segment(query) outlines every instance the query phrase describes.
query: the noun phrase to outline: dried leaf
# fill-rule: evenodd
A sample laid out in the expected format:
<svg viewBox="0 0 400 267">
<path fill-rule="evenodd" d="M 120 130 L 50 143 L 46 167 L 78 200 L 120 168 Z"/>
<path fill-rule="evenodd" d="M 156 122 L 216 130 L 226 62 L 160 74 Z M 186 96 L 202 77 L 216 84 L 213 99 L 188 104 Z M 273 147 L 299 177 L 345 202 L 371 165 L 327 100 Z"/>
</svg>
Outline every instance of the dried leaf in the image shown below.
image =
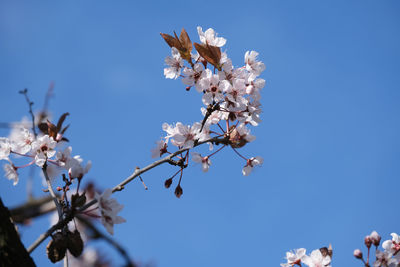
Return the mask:
<svg viewBox="0 0 400 267">
<path fill-rule="evenodd" d="M 48 257 L 49 258 L 51 262 L 55 263 L 61 260 L 65 257 L 66 250 L 67 248 L 65 240 L 65 238 L 61 232 L 57 232 L 52 236 L 53 238 L 48 244 L 46 248 Z"/>
<path fill-rule="evenodd" d="M 72 207 L 79 207 L 83 206 L 86 202 L 86 199 L 85 192 L 80 195 L 78 194 L 80 193 L 73 194 L 71 197 L 71 203 Z"/>
<path fill-rule="evenodd" d="M 189 55 L 192 50 L 192 43 L 185 29 L 183 27 L 180 36 L 180 38 L 179 38 L 182 45 L 186 50 L 189 53 Z"/>
<path fill-rule="evenodd" d="M 202 44 L 194 43 L 194 45 L 196 49 L 199 53 L 201 57 L 202 57 L 208 62 L 214 66 L 219 70 L 221 70 L 221 66 L 219 64 L 221 56 L 220 48 L 216 47 Z"/>
<path fill-rule="evenodd" d="M 74 233 L 68 232 L 67 247 L 70 253 L 75 257 L 79 257 L 82 253 L 84 246 L 84 245 L 83 241 L 79 232 L 75 229 Z"/>
<path fill-rule="evenodd" d="M 48 134 L 48 127 L 47 123 L 40 123 L 38 126 L 39 129 L 42 133 L 47 134 Z"/>
<path fill-rule="evenodd" d="M 57 132 L 59 132 L 61 130 L 63 122 L 64 122 L 66 118 L 69 114 L 68 112 L 63 114 L 62 114 L 58 121 L 57 126 Z"/>
<path fill-rule="evenodd" d="M 170 35 L 164 33 L 160 33 L 160 34 L 167 43 L 171 48 L 173 47 L 177 48 L 178 45 L 179 47 L 179 41 L 174 37 Z"/>
</svg>

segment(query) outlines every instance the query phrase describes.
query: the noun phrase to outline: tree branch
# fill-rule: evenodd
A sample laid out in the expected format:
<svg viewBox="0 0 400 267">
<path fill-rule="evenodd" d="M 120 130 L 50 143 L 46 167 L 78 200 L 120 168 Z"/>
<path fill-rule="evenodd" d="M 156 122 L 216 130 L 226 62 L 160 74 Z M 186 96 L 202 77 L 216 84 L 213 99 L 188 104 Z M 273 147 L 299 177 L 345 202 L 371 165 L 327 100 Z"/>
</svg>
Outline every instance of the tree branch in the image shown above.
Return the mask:
<svg viewBox="0 0 400 267">
<path fill-rule="evenodd" d="M 31 253 L 35 249 L 48 237 L 55 231 L 58 229 L 60 229 L 73 219 L 74 215 L 85 210 L 96 203 L 98 201 L 94 199 L 83 206 L 75 211 L 72 211 L 66 214 L 65 218 L 61 219 L 58 223 L 54 225 L 50 228 L 44 233 L 39 236 L 31 245 L 28 249 L 28 252 Z M 112 192 L 121 191 L 125 188 L 123 187 L 140 175 L 154 168 L 155 167 L 168 162 L 174 157 L 192 148 L 185 148 L 177 151 L 163 158 L 152 163 L 141 169 L 136 168 L 134 172 L 127 178 L 113 188 Z M 193 148 L 209 142 L 216 144 L 221 144 L 228 145 L 230 140 L 226 137 L 215 137 L 210 139 L 203 141 L 195 143 Z"/>
</svg>

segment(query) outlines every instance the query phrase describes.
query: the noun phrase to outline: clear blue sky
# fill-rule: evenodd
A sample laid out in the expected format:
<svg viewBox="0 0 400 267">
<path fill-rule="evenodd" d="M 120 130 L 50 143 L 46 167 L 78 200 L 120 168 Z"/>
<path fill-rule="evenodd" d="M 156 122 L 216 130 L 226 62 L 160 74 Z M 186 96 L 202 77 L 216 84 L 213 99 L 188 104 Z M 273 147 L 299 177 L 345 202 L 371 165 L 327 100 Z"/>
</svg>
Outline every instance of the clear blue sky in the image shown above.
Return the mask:
<svg viewBox="0 0 400 267">
<path fill-rule="evenodd" d="M 164 59 L 171 51 L 160 37 L 159 32 L 171 33 L 185 27 L 193 40 L 198 41 L 196 26 L 212 27 L 227 40 L 226 49 L 235 66 L 242 64 L 246 50 L 256 50 L 267 67 L 262 77 L 268 82 L 262 93 L 263 123 L 252 131 L 258 139 L 241 151 L 248 156 L 264 156 L 264 165 L 247 178 L 241 175 L 242 161 L 228 149 L 215 158 L 209 173 L 203 174 L 197 165 L 186 170 L 183 183 L 184 195 L 176 200 L 172 190 L 163 189 L 163 181 L 176 171 L 170 166 L 162 166 L 142 176 L 151 190 L 145 191 L 139 182 L 132 183 L 115 197 L 126 206 L 121 215 L 129 222 L 115 227 L 115 237 L 127 248 L 134 259 L 145 262 L 154 261 L 159 267 L 248 266 L 279 266 L 287 250 L 304 246 L 309 251 L 332 243 L 334 250 L 333 266 L 362 266 L 352 256 L 353 249 L 361 247 L 365 235 L 376 229 L 387 240 L 391 232 L 399 233 L 400 143 L 400 48 L 400 2 L 395 0 L 378 1 L 149 1 L 0 1 L 0 122 L 16 121 L 26 114 L 27 106 L 18 91 L 27 87 L 38 108 L 43 104 L 43 96 L 50 82 L 55 81 L 55 95 L 50 104 L 55 117 L 67 111 L 71 113 L 68 134 L 74 153 L 94 162 L 88 179 L 94 180 L 103 188 L 111 187 L 132 172 L 136 166 L 144 166 L 151 162 L 150 150 L 162 134 L 161 123 L 181 121 L 188 124 L 200 120 L 201 100 L 196 92 L 185 92 L 182 82 L 167 80 L 163 77 Z M 0 178 L 0 194 L 7 206 L 14 206 L 26 200 L 24 176 L 17 187 L 4 178 Z M 22 230 L 24 243 L 28 245 L 50 225 L 45 218 Z M 41 245 L 32 255 L 39 266 L 51 266 L 45 255 L 45 245 Z M 113 252 L 110 257 L 116 264 L 123 261 Z M 37 195 L 41 195 L 39 177 L 36 181 Z M 4 136 L 9 133 L 3 129 L 0 133 Z"/>
</svg>

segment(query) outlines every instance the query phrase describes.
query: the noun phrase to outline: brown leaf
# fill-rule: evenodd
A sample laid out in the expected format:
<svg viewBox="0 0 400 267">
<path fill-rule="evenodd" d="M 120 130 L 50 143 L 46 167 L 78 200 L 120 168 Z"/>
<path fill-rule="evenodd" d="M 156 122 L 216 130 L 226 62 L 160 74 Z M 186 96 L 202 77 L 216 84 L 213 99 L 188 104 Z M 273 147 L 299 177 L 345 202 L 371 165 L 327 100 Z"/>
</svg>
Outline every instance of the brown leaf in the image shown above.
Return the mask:
<svg viewBox="0 0 400 267">
<path fill-rule="evenodd" d="M 49 136 L 53 137 L 54 141 L 56 139 L 57 133 L 57 127 L 52 123 L 48 120 L 47 119 L 48 131 Z"/>
<path fill-rule="evenodd" d="M 220 62 L 221 54 L 220 49 L 217 47 L 207 45 L 203 44 L 194 43 L 194 45 L 196 49 L 199 53 L 201 57 L 202 57 L 208 62 L 214 66 L 219 70 L 221 70 L 221 67 L 219 63 Z"/>
<path fill-rule="evenodd" d="M 53 238 L 48 244 L 46 250 L 47 250 L 47 254 L 50 261 L 54 263 L 59 261 L 63 259 L 65 255 L 67 247 L 66 245 L 65 238 L 61 232 L 57 232 L 52 236 Z"/>
<path fill-rule="evenodd" d="M 68 112 L 63 114 L 62 114 L 58 121 L 57 126 L 57 132 L 59 132 L 61 130 L 63 122 L 64 122 L 66 118 L 69 114 Z"/>
<path fill-rule="evenodd" d="M 79 207 L 83 206 L 86 202 L 86 199 L 85 192 L 80 195 L 78 194 L 80 193 L 73 194 L 71 197 L 71 203 L 72 207 Z"/>
<path fill-rule="evenodd" d="M 39 129 L 42 133 L 47 134 L 48 134 L 48 127 L 47 123 L 40 123 L 38 126 Z"/>
<path fill-rule="evenodd" d="M 75 257 L 79 257 L 83 251 L 84 245 L 83 241 L 79 232 L 75 229 L 74 233 L 68 232 L 67 247 L 71 254 Z"/>
<path fill-rule="evenodd" d="M 185 29 L 183 27 L 180 35 L 180 38 L 179 38 L 182 45 L 186 50 L 190 53 L 192 49 L 192 43 Z"/>
<path fill-rule="evenodd" d="M 160 33 L 160 34 L 167 43 L 171 48 L 173 47 L 178 48 L 176 47 L 180 46 L 179 41 L 174 37 L 170 35 L 164 33 Z"/>
</svg>

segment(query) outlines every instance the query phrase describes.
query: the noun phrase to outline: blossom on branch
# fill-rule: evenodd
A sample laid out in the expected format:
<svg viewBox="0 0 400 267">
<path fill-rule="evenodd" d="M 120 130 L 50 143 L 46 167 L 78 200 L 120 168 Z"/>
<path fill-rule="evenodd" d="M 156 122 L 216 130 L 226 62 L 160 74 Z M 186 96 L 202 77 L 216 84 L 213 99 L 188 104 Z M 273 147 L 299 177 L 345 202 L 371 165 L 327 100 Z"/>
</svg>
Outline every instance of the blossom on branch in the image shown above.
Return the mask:
<svg viewBox="0 0 400 267">
<path fill-rule="evenodd" d="M 113 235 L 114 231 L 113 227 L 114 225 L 115 224 L 119 224 L 127 221 L 125 219 L 117 215 L 123 208 L 124 206 L 118 203 L 116 199 L 114 198 L 110 198 L 110 197 L 112 193 L 112 189 L 106 189 L 100 196 L 96 191 L 94 198 L 97 200 L 98 204 L 99 211 L 101 215 L 101 221 L 102 223 L 110 234 Z"/>
<path fill-rule="evenodd" d="M 35 154 L 34 153 L 35 162 L 39 167 L 43 167 L 43 166 L 47 160 L 47 159 L 52 157 L 56 154 L 56 150 L 53 149 L 56 147 L 57 143 L 53 138 L 48 135 L 44 135 L 42 136 L 37 138 L 32 144 L 32 150 Z"/>
</svg>

